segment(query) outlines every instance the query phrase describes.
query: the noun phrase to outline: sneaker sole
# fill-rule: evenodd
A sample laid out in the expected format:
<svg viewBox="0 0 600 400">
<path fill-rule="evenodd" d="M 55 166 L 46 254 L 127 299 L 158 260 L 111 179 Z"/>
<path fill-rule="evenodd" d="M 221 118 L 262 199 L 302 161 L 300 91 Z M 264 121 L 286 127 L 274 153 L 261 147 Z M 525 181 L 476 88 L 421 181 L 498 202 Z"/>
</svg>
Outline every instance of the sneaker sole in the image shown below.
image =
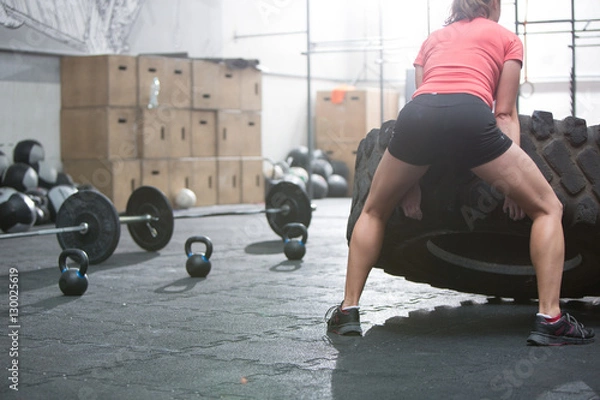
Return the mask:
<svg viewBox="0 0 600 400">
<path fill-rule="evenodd" d="M 561 336 L 556 336 L 539 333 L 534 333 L 532 332 L 527 340 L 528 345 L 547 346 L 577 345 L 588 344 L 594 342 L 594 338 L 576 338 Z"/>
<path fill-rule="evenodd" d="M 362 335 L 362 330 L 359 323 L 349 323 L 338 327 L 337 329 L 329 329 L 328 331 L 332 333 L 335 333 L 339 335 Z"/>
</svg>

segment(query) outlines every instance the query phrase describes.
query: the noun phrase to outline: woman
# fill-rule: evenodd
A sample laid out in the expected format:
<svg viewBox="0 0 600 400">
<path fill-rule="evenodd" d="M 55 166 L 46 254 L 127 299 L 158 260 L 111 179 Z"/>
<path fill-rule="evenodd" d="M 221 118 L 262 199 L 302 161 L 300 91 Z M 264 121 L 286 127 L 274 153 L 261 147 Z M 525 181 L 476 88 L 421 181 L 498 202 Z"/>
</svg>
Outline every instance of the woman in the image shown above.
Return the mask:
<svg viewBox="0 0 600 400">
<path fill-rule="evenodd" d="M 560 309 L 560 292 L 564 258 L 564 241 L 561 221 L 562 205 L 536 165 L 519 146 L 520 130 L 516 106 L 523 55 L 523 45 L 516 35 L 498 24 L 501 11 L 501 0 L 454 0 L 446 26 L 432 34 L 423 44 L 415 61 L 417 89 L 412 100 L 400 112 L 388 147 L 375 173 L 367 200 L 354 228 L 350 242 L 344 298 L 342 303 L 328 311 L 328 332 L 340 334 L 361 334 L 358 303 L 371 268 L 376 263 L 381 249 L 386 223 L 398 203 L 409 218 L 421 219 L 419 180 L 436 160 L 452 161 L 470 170 L 485 181 L 502 190 L 505 197 L 504 209 L 514 221 L 527 215 L 533 222 L 530 235 L 530 256 L 536 272 L 539 308 L 528 343 L 535 345 L 583 344 L 592 342 L 595 334 Z"/>
</svg>

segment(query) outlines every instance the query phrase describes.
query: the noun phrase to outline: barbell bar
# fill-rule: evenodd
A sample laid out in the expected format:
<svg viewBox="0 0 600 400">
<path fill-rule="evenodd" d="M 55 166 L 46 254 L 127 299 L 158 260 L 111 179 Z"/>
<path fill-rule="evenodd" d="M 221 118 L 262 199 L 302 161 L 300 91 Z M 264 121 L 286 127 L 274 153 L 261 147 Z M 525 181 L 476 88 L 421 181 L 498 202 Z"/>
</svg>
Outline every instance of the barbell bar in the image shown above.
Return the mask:
<svg viewBox="0 0 600 400">
<path fill-rule="evenodd" d="M 276 208 L 261 210 L 251 210 L 233 211 L 217 212 L 194 214 L 186 214 L 174 215 L 173 219 L 190 219 L 223 216 L 247 215 L 264 214 L 288 213 L 291 207 L 285 205 L 280 208 Z M 140 223 L 144 222 L 157 221 L 160 219 L 149 214 L 134 216 L 120 216 L 120 223 L 124 224 Z M 316 209 L 313 205 L 313 211 Z"/>
<path fill-rule="evenodd" d="M 77 232 L 85 234 L 89 228 L 87 223 L 83 223 L 77 226 L 62 228 L 55 228 L 45 229 L 23 232 L 12 233 L 0 235 L 0 239 L 7 239 L 29 237 L 40 236 L 44 235 L 57 234 L 71 232 Z"/>
<path fill-rule="evenodd" d="M 282 181 L 273 186 L 268 192 L 265 202 L 266 209 L 218 212 L 199 214 L 181 214 L 175 215 L 169 201 L 161 191 L 151 186 L 143 186 L 134 190 L 128 200 L 125 215 L 119 216 L 112 202 L 102 193 L 91 190 L 80 191 L 68 197 L 63 203 L 57 214 L 56 221 L 56 228 L 5 234 L 0 235 L 0 239 L 10 239 L 55 234 L 62 249 L 75 248 L 85 251 L 88 255 L 90 264 L 98 264 L 110 257 L 114 252 L 120 238 L 120 225 L 125 224 L 137 245 L 148 251 L 157 251 L 166 246 L 172 237 L 175 219 L 185 219 L 240 215 L 266 214 L 268 223 L 273 231 L 280 236 L 284 236 L 284 226 L 289 223 L 297 222 L 309 227 L 314 208 L 305 192 L 298 186 L 290 182 Z"/>
</svg>

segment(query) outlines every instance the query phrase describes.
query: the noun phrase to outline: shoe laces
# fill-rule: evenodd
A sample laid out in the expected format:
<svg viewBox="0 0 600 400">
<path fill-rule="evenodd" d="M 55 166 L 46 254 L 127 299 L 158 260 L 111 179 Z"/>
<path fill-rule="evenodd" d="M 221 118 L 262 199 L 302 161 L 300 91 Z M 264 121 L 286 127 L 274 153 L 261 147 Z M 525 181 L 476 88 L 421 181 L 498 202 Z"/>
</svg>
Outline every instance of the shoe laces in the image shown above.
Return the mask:
<svg viewBox="0 0 600 400">
<path fill-rule="evenodd" d="M 335 305 L 331 307 L 330 307 L 327 311 L 324 317 L 324 321 L 328 322 L 331 318 L 334 312 L 339 306 L 340 305 Z"/>
<path fill-rule="evenodd" d="M 564 315 L 569 325 L 573 327 L 577 333 L 579 333 L 581 336 L 586 337 L 587 333 L 583 324 L 579 322 L 572 316 L 568 313 L 564 313 Z"/>
</svg>

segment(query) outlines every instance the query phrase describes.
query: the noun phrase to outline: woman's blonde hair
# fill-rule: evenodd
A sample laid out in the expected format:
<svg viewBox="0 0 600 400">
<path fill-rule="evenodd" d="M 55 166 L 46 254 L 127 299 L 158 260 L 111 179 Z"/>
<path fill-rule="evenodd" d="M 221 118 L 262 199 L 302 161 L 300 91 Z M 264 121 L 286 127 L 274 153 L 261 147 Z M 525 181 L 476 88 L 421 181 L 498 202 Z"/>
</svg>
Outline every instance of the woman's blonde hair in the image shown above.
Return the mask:
<svg viewBox="0 0 600 400">
<path fill-rule="evenodd" d="M 466 19 L 470 21 L 478 17 L 488 18 L 490 16 L 492 4 L 494 0 L 453 0 L 451 8 L 450 16 L 446 19 L 445 24 L 448 25 L 458 21 L 464 20 Z"/>
</svg>

